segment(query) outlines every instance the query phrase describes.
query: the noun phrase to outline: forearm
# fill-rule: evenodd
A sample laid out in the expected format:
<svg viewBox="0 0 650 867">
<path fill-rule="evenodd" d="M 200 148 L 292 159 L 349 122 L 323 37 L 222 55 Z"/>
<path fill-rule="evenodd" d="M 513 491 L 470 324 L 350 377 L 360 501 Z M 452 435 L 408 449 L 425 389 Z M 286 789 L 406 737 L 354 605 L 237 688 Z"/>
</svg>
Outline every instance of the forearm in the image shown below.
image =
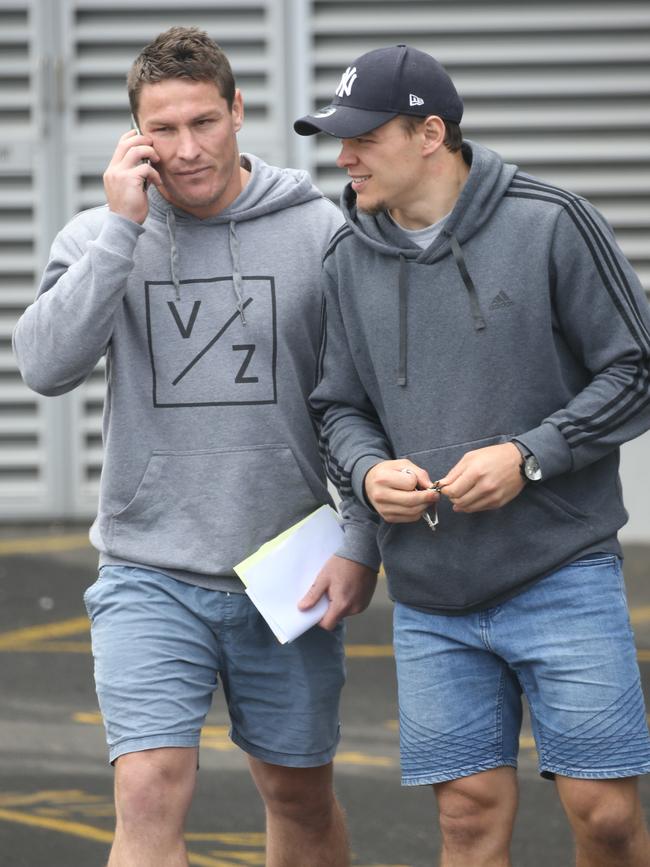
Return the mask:
<svg viewBox="0 0 650 867">
<path fill-rule="evenodd" d="M 13 343 L 20 371 L 26 383 L 37 392 L 52 395 L 69 391 L 86 378 L 106 349 L 112 333 L 115 315 L 122 302 L 129 275 L 133 267 L 133 254 L 137 240 L 143 229 L 131 221 L 109 214 L 97 237 L 86 242 L 83 252 L 64 234 L 57 238 L 35 302 L 24 312 L 14 330 Z"/>
</svg>

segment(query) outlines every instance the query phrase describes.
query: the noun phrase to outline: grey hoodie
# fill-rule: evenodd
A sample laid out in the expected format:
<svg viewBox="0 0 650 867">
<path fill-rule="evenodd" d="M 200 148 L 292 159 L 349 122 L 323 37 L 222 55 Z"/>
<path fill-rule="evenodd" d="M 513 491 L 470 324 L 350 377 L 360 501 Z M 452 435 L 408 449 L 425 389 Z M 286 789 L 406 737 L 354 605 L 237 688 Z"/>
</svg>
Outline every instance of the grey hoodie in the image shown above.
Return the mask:
<svg viewBox="0 0 650 867">
<path fill-rule="evenodd" d="M 523 174 L 487 148 L 467 142 L 463 153 L 472 170 L 441 234 L 426 251 L 416 247 L 384 213 L 374 217 L 357 213 L 354 193 L 348 185 L 342 200 L 347 223 L 334 237 L 325 259 L 327 322 L 319 382 L 311 401 L 322 423 L 322 440 L 332 478 L 363 501 L 365 473 L 380 460 L 406 457 L 427 470 L 433 480 L 443 477 L 467 451 L 516 438 L 539 459 L 543 482 L 529 483 L 513 501 L 500 509 L 471 514 L 454 513 L 444 496 L 439 504 L 440 526 L 434 536 L 423 522 L 379 525 L 380 548 L 393 598 L 428 611 L 453 614 L 479 610 L 511 596 L 567 562 L 598 551 L 621 553 L 615 534 L 626 520 L 618 477 L 619 445 L 650 428 L 650 315 L 644 292 L 601 215 L 586 200 Z"/>
<path fill-rule="evenodd" d="M 331 503 L 306 398 L 314 384 L 322 313 L 320 274 L 322 252 L 342 216 L 303 173 L 275 168 L 247 155 L 252 177 L 238 198 L 219 215 L 203 220 L 173 208 L 153 187 L 149 193 L 150 213 L 142 226 L 100 207 L 77 215 L 55 239 L 37 299 L 24 313 L 14 331 L 14 349 L 26 384 L 42 394 L 57 395 L 72 389 L 87 378 L 105 352 L 107 387 L 103 426 L 105 452 L 98 515 L 90 534 L 103 562 L 150 566 L 204 587 L 224 586 L 217 576 L 232 576 L 233 565 L 321 504 Z M 354 498 L 344 499 L 345 541 L 339 555 L 377 568 L 375 526 Z"/>
</svg>

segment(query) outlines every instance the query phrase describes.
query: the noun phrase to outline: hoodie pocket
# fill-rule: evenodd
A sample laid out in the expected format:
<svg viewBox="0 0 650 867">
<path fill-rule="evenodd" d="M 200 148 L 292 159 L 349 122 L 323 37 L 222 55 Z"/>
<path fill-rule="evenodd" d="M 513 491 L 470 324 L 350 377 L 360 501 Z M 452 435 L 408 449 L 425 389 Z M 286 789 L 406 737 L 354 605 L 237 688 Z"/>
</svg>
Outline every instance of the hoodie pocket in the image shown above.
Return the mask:
<svg viewBox="0 0 650 867">
<path fill-rule="evenodd" d="M 380 548 L 393 595 L 406 604 L 452 611 L 475 607 L 511 593 L 536 578 L 548 573 L 593 541 L 594 532 L 588 515 L 542 483 L 528 483 L 518 496 L 502 508 L 469 514 L 454 513 L 448 500 L 443 496 L 438 504 L 439 526 L 433 534 L 422 521 L 391 525 L 380 537 Z M 442 477 L 469 451 L 511 440 L 510 434 L 404 455 L 426 469 L 434 480 Z"/>
<path fill-rule="evenodd" d="M 156 451 L 151 454 L 144 474 L 131 501 L 111 518 L 109 554 L 141 564 L 212 574 L 232 574 L 232 566 L 250 554 L 266 541 L 299 520 L 319 505 L 302 472 L 290 447 L 279 443 L 230 449 L 190 451 Z"/>
</svg>

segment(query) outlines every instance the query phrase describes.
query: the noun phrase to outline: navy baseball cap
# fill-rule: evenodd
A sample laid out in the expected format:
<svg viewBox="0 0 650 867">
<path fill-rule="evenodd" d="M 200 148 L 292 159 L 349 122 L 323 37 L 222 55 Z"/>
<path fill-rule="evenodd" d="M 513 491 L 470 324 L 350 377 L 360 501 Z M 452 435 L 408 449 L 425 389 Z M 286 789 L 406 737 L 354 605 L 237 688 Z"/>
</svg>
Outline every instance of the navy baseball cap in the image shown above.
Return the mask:
<svg viewBox="0 0 650 867">
<path fill-rule="evenodd" d="M 428 54 L 415 48 L 401 44 L 367 52 L 355 60 L 342 75 L 331 103 L 313 114 L 302 117 L 294 123 L 294 130 L 301 135 L 311 135 L 321 132 L 340 138 L 353 138 L 367 133 L 401 114 L 423 117 L 434 115 L 459 124 L 463 114 L 463 103 L 451 79 L 441 64 Z"/>
</svg>

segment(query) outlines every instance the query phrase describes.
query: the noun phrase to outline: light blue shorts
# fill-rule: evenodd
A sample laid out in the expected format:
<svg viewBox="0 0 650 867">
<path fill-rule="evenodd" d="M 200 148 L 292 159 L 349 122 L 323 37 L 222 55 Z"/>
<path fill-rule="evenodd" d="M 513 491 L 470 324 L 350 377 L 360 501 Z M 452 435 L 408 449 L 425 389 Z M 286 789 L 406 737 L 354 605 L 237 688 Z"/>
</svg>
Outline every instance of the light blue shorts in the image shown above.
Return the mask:
<svg viewBox="0 0 650 867">
<path fill-rule="evenodd" d="M 616 556 L 598 555 L 567 565 L 506 602 L 475 614 L 439 617 L 397 603 L 394 614 L 394 639 L 399 688 L 402 781 L 404 785 L 432 784 L 462 777 L 501 766 L 516 766 L 522 714 L 522 691 L 528 701 L 541 774 L 593 779 L 629 777 L 650 771 L 650 743 L 633 636 L 629 619 L 620 561 Z"/>
<path fill-rule="evenodd" d="M 345 676 L 342 625 L 331 633 L 316 626 L 289 644 L 281 646 L 246 595 L 202 589 L 149 570 L 126 567 L 104 566 L 97 581 L 86 592 L 84 599 L 90 619 L 97 693 L 106 728 L 111 763 L 125 753 L 164 747 L 196 747 L 219 677 L 230 713 L 232 740 L 246 752 L 266 762 L 291 767 L 313 767 L 331 762 L 339 739 L 339 699 Z"/>
</svg>

